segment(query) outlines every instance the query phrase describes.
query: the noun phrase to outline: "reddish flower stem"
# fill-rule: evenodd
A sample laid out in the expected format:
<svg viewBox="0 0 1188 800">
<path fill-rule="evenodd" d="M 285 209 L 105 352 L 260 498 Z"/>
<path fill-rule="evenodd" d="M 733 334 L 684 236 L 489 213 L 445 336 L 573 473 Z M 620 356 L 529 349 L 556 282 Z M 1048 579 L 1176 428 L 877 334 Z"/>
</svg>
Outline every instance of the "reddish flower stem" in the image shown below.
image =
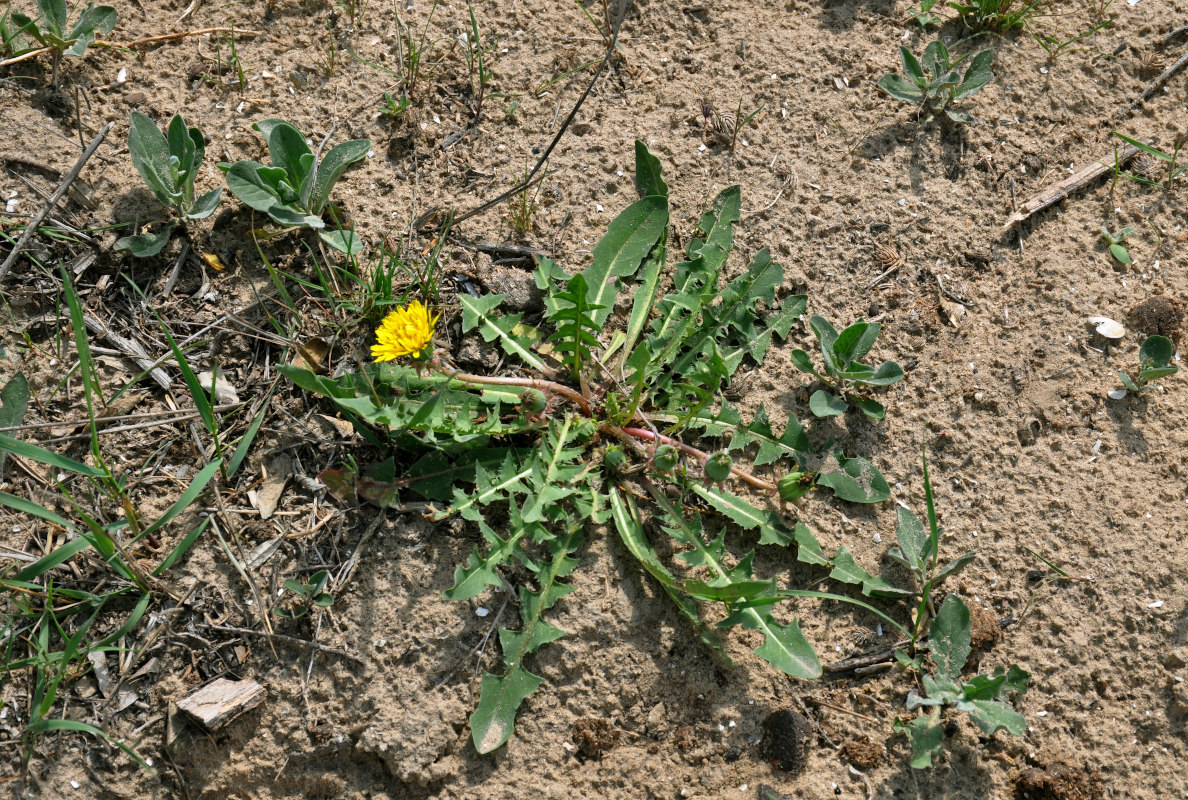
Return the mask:
<svg viewBox="0 0 1188 800">
<path fill-rule="evenodd" d="M 554 394 L 565 398 L 576 404 L 588 416 L 591 412 L 589 404 L 582 395 L 570 388 L 556 382 L 539 379 L 496 376 L 484 376 L 460 372 L 444 373 L 451 379 L 474 384 L 512 386 L 537 389 L 546 394 Z"/>
<path fill-rule="evenodd" d="M 610 428 L 608 432 L 620 431 L 627 436 L 674 446 L 683 453 L 700 461 L 704 461 L 708 454 L 694 447 L 683 443 L 676 439 L 641 428 L 628 427 Z M 777 492 L 777 487 L 740 469 L 732 467 L 731 473 L 735 477 L 761 490 L 772 493 Z"/>
</svg>

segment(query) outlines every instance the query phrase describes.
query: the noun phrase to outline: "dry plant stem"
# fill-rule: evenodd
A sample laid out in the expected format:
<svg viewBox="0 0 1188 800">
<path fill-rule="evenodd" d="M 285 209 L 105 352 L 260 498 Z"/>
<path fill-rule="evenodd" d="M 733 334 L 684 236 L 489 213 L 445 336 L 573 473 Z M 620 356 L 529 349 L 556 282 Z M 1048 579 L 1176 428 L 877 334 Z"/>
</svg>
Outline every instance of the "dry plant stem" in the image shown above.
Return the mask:
<svg viewBox="0 0 1188 800">
<path fill-rule="evenodd" d="M 249 36 L 258 36 L 261 32 L 255 31 L 217 27 L 192 31 L 160 35 L 126 43 L 112 42 L 98 39 L 92 42 L 92 46 L 104 46 L 116 48 L 131 49 L 136 47 L 194 36 L 216 33 L 232 32 L 238 35 Z M 42 55 L 53 50 L 48 47 L 42 47 L 0 62 L 0 67 L 11 65 Z"/>
<path fill-rule="evenodd" d="M 166 419 L 157 420 L 157 424 L 163 424 L 184 421 L 199 413 L 195 410 L 189 411 L 165 411 L 143 412 L 131 414 L 96 417 L 92 420 L 88 419 L 81 419 L 27 423 L 21 425 L 0 427 L 0 433 L 50 428 L 68 428 L 93 423 L 100 424 L 138 420 L 145 420 L 157 417 L 166 417 Z M 214 407 L 214 411 L 226 411 L 236 408 L 239 404 L 223 404 Z"/>
<path fill-rule="evenodd" d="M 591 413 L 589 403 L 582 395 L 566 386 L 549 380 L 526 378 L 520 378 L 497 376 L 483 376 L 460 372 L 446 372 L 442 369 L 442 374 L 451 379 L 474 384 L 512 386 L 537 389 L 545 393 L 551 393 L 564 397 L 577 405 L 586 415 Z"/>
<path fill-rule="evenodd" d="M 82 169 L 101 144 L 115 123 L 110 121 L 96 136 L 82 153 L 74 166 L 65 177 L 40 211 L 31 218 L 22 235 L 0 267 L 0 282 L 6 277 L 12 266 L 42 222 L 48 216 L 60 199 L 64 196 L 80 173 Z"/>
<path fill-rule="evenodd" d="M 600 426 L 600 430 L 615 435 L 615 431 L 619 431 L 626 436 L 671 445 L 692 458 L 703 460 L 708 457 L 707 453 L 673 438 L 639 428 L 608 426 Z M 737 468 L 732 468 L 731 475 L 763 491 L 773 493 L 777 492 L 777 487 L 750 474 Z"/>
<path fill-rule="evenodd" d="M 366 660 L 347 651 L 325 645 L 312 641 L 277 633 L 266 632 L 226 625 L 203 625 L 208 629 L 254 636 L 280 641 L 306 647 L 320 651 L 338 655 L 360 664 L 366 664 Z"/>
<path fill-rule="evenodd" d="M 1188 54 L 1187 52 L 1163 72 L 1154 79 L 1143 91 L 1136 100 L 1131 103 L 1130 108 L 1134 109 L 1162 86 L 1168 79 L 1185 66 L 1188 62 Z"/>
<path fill-rule="evenodd" d="M 501 203 L 520 192 L 526 190 L 539 180 L 536 176 L 551 154 L 575 118 L 578 111 L 593 89 L 603 72 L 611 56 L 616 50 L 619 33 L 626 8 L 626 2 L 620 2 L 616 15 L 617 19 L 612 26 L 611 35 L 606 51 L 593 77 L 552 140 L 540 156 L 536 164 L 520 184 L 473 209 L 455 217 L 452 222 L 454 226 Z"/>
</svg>

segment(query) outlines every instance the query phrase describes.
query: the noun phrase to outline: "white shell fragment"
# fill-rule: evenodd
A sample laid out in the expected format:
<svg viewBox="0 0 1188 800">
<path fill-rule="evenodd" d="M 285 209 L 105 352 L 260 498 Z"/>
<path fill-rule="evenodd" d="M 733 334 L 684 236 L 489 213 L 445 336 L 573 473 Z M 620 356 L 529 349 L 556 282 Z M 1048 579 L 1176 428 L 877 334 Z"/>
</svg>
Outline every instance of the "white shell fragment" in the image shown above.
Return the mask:
<svg viewBox="0 0 1188 800">
<path fill-rule="evenodd" d="M 1098 317 L 1091 317 L 1087 320 L 1096 326 L 1096 332 L 1104 337 L 1112 339 L 1118 339 L 1123 338 L 1126 334 L 1126 329 L 1122 324 L 1110 318 L 1096 316 Z"/>
<path fill-rule="evenodd" d="M 1127 395 L 1127 390 L 1123 388 L 1118 388 L 1120 389 L 1115 389 L 1108 392 L 1107 395 L 1110 399 L 1118 400 L 1124 399 Z"/>
</svg>

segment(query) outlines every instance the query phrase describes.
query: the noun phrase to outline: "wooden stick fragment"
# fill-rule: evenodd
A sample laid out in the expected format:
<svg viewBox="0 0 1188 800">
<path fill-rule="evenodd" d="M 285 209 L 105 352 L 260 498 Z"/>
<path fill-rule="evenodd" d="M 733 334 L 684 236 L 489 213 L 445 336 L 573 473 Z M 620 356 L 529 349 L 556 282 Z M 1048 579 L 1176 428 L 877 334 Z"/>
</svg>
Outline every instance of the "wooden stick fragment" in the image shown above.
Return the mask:
<svg viewBox="0 0 1188 800">
<path fill-rule="evenodd" d="M 43 221 L 51 212 L 58 202 L 67 192 L 80 173 L 82 169 L 104 140 L 115 123 L 109 122 L 94 138 L 80 156 L 76 163 L 44 205 L 30 220 L 21 236 L 0 267 L 0 282 L 4 279 L 13 265 Z"/>
<path fill-rule="evenodd" d="M 195 691 L 177 704 L 178 709 L 184 713 L 208 731 L 216 731 L 244 713 L 261 704 L 265 698 L 265 689 L 257 682 L 250 679 L 235 681 L 224 678 L 220 678 Z"/>
<path fill-rule="evenodd" d="M 120 349 L 140 367 L 149 371 L 150 377 L 164 389 L 169 390 L 172 385 L 171 380 L 161 367 L 155 366 L 157 362 L 152 359 L 142 345 L 138 342 L 115 333 L 106 325 L 90 314 L 84 313 L 83 317 L 85 325 L 92 333 L 101 337 L 110 342 Z"/>
<path fill-rule="evenodd" d="M 1034 214 L 1058 202 L 1102 175 L 1114 169 L 1115 164 L 1102 161 L 1096 161 L 1054 185 L 1025 200 L 1009 218 L 1003 227 L 1004 231 L 1025 220 Z M 1117 152 L 1117 162 L 1119 166 L 1127 162 L 1138 153 L 1138 148 L 1128 145 Z"/>
</svg>

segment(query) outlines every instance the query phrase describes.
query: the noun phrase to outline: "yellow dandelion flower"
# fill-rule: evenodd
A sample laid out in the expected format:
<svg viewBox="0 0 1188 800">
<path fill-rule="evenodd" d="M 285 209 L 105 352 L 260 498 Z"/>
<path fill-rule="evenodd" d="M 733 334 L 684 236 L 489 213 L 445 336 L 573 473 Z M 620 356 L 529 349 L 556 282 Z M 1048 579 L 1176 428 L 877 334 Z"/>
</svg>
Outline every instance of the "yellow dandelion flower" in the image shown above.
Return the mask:
<svg viewBox="0 0 1188 800">
<path fill-rule="evenodd" d="M 376 332 L 377 343 L 371 347 L 371 353 L 376 362 L 394 360 L 406 356 L 411 356 L 415 359 L 421 359 L 423 353 L 431 348 L 435 325 L 441 314 L 431 314 L 428 308 L 417 300 L 413 300 L 404 308 L 399 308 L 389 314 L 382 322 Z"/>
</svg>

